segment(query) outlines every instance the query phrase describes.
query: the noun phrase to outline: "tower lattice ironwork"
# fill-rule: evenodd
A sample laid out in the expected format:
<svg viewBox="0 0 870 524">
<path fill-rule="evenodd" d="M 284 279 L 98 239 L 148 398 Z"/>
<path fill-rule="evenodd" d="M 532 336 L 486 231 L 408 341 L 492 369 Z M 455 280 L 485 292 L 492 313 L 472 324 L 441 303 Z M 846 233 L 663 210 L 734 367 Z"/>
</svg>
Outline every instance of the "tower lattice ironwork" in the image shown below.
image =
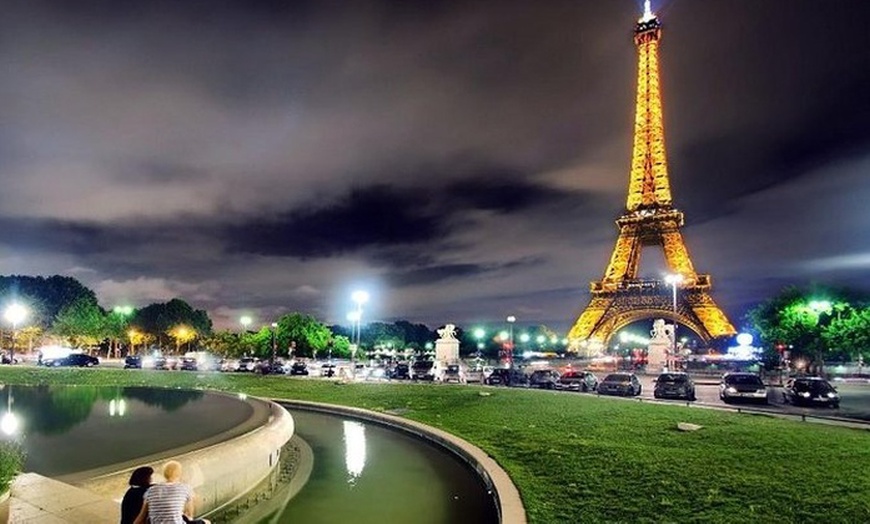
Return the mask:
<svg viewBox="0 0 870 524">
<path fill-rule="evenodd" d="M 673 207 L 667 167 L 659 70 L 659 44 L 662 34 L 660 21 L 650 10 L 648 0 L 644 15 L 635 26 L 634 41 L 638 50 L 638 75 L 632 159 L 626 210 L 617 220 L 619 236 L 602 280 L 591 282 L 591 300 L 570 331 L 568 337 L 574 347 L 600 343 L 606 344 L 612 335 L 625 325 L 652 316 L 670 319 L 690 328 L 705 341 L 734 334 L 735 329 L 710 295 L 711 280 L 709 275 L 696 272 L 682 237 L 683 213 Z M 663 249 L 666 264 L 672 272 L 682 277 L 675 309 L 671 297 L 672 288 L 662 280 L 644 280 L 637 278 L 642 250 L 645 246 L 657 246 Z"/>
</svg>

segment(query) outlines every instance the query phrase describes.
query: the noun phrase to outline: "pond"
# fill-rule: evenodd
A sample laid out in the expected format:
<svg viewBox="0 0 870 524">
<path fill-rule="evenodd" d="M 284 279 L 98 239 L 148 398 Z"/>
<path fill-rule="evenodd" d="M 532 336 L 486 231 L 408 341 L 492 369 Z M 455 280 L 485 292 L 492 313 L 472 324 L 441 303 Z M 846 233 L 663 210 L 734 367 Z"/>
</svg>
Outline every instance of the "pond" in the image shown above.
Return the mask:
<svg viewBox="0 0 870 524">
<path fill-rule="evenodd" d="M 314 467 L 308 483 L 271 523 L 304 522 L 308 524 L 319 523 L 350 522 L 357 524 L 372 524 L 412 522 L 416 524 L 477 524 L 498 523 L 498 516 L 494 499 L 478 474 L 454 454 L 409 434 L 377 424 L 352 419 L 344 416 L 294 409 L 289 409 L 295 421 L 297 435 L 309 444 L 314 454 Z"/>
<path fill-rule="evenodd" d="M 9 407 L 19 422 L 15 437 L 21 441 L 26 454 L 24 470 L 51 477 L 58 477 L 112 465 L 171 451 L 198 443 L 216 439 L 222 440 L 252 429 L 249 425 L 254 410 L 249 402 L 240 401 L 236 396 L 192 391 L 136 387 L 39 386 L 7 386 L 0 391 L 0 404 Z"/>
</svg>

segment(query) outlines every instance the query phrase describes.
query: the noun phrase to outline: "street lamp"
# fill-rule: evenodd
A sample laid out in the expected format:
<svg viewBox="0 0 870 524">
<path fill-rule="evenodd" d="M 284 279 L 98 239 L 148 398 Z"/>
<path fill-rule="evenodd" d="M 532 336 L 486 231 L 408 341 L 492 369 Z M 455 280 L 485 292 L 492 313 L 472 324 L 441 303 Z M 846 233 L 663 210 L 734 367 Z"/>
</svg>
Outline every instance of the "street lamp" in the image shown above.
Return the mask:
<svg viewBox="0 0 870 524">
<path fill-rule="evenodd" d="M 243 315 L 245 316 L 240 317 L 240 322 L 243 327 L 244 331 L 247 331 L 249 327 L 253 321 L 252 317 L 247 315 Z"/>
<path fill-rule="evenodd" d="M 6 308 L 4 315 L 6 320 L 12 324 L 12 341 L 10 353 L 10 364 L 14 364 L 14 355 L 17 330 L 17 325 L 26 318 L 28 312 L 25 307 L 17 303 L 13 303 Z"/>
<path fill-rule="evenodd" d="M 669 274 L 665 276 L 665 280 L 672 288 L 672 302 L 674 318 L 672 338 L 673 336 L 672 359 L 675 359 L 677 352 L 677 339 L 676 335 L 677 323 L 677 286 L 685 280 L 682 274 Z"/>
<path fill-rule="evenodd" d="M 517 320 L 514 315 L 509 315 L 506 319 L 509 325 L 509 348 L 508 359 L 509 367 L 513 367 L 513 356 L 514 346 L 513 329 L 513 325 Z"/>
<path fill-rule="evenodd" d="M 482 341 L 486 334 L 485 330 L 481 328 L 477 328 L 473 331 L 473 335 L 477 342 L 478 358 L 481 352 L 485 348 L 483 341 Z"/>
<path fill-rule="evenodd" d="M 271 357 L 270 364 L 274 364 L 276 359 L 277 349 L 276 330 L 278 326 L 278 322 L 271 322 Z"/>
</svg>

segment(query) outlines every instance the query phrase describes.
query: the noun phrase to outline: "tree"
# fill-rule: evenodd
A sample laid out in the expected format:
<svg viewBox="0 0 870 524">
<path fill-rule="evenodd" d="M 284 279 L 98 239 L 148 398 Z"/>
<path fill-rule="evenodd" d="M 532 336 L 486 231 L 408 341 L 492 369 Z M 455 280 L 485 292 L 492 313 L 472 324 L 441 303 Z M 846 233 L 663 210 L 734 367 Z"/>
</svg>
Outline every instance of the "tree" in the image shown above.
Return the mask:
<svg viewBox="0 0 870 524">
<path fill-rule="evenodd" d="M 202 339 L 202 345 L 214 353 L 220 355 L 238 357 L 244 354 L 245 350 L 245 337 L 249 334 L 245 333 L 241 334 L 234 333 L 228 330 L 224 330 L 214 333 L 208 337 Z"/>
<path fill-rule="evenodd" d="M 80 299 L 85 299 L 96 305 L 97 301 L 95 293 L 75 279 L 70 277 L 56 275 L 50 277 L 14 275 L 10 276 L 0 276 L 0 296 L 14 298 L 22 302 L 26 302 L 31 313 L 29 322 L 36 325 L 46 328 L 53 324 L 56 317 L 62 310 Z"/>
<path fill-rule="evenodd" d="M 166 333 L 175 341 L 176 347 L 176 353 L 180 353 L 181 346 L 187 344 L 195 339 L 198 335 L 196 330 L 185 324 L 178 324 L 167 330 Z"/>
<path fill-rule="evenodd" d="M 131 325 L 144 332 L 154 335 L 158 340 L 159 345 L 162 341 L 162 337 L 175 327 L 181 325 L 186 325 L 202 336 L 208 336 L 212 329 L 212 322 L 205 311 L 193 309 L 188 303 L 180 299 L 176 298 L 162 304 L 155 303 L 138 310 L 131 321 Z"/>
<path fill-rule="evenodd" d="M 81 298 L 63 308 L 58 314 L 52 326 L 52 332 L 58 336 L 67 339 L 75 347 L 93 346 L 99 343 L 104 333 L 104 314 L 96 303 L 88 298 Z"/>
<path fill-rule="evenodd" d="M 299 357 L 315 357 L 317 353 L 325 351 L 332 337 L 332 331 L 325 325 L 317 320 L 312 316 L 299 313 L 292 313 L 283 316 L 277 321 L 276 336 L 276 342 L 281 354 L 280 348 L 287 348 L 288 357 L 290 352 Z"/>
<path fill-rule="evenodd" d="M 856 357 L 865 350 L 868 337 L 867 323 L 868 310 L 865 302 L 847 292 L 821 289 L 805 290 L 795 287 L 788 287 L 776 296 L 749 311 L 747 319 L 757 333 L 770 363 L 779 360 L 774 348 L 783 349 L 788 348 L 792 359 L 804 358 L 811 362 L 811 367 L 820 368 L 825 359 L 847 359 Z"/>
</svg>

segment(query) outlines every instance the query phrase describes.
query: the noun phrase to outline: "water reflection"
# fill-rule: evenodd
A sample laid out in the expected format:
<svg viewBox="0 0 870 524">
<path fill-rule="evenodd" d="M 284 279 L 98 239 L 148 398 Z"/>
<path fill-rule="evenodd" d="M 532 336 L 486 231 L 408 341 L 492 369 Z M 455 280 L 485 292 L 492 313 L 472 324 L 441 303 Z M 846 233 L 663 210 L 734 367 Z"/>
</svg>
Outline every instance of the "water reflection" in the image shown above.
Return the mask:
<svg viewBox="0 0 870 524">
<path fill-rule="evenodd" d="M 12 409 L 13 401 L 12 386 L 10 385 L 5 387 L 7 395 L 7 404 L 5 412 L 0 420 L 0 429 L 6 436 L 13 436 L 18 433 L 20 426 L 19 418 L 13 413 Z"/>
<path fill-rule="evenodd" d="M 366 459 L 366 445 L 365 426 L 361 423 L 347 420 L 343 422 L 345 450 L 345 460 L 348 477 L 348 484 L 353 485 L 362 474 L 365 467 Z"/>
<path fill-rule="evenodd" d="M 6 407 L 0 391 L 0 436 L 10 440 L 3 433 L 17 432 L 13 438 L 20 440 L 26 454 L 24 469 L 49 476 L 63 475 L 109 465 L 159 453 L 221 434 L 236 435 L 246 431 L 244 424 L 255 413 L 252 406 L 231 396 L 207 394 L 201 391 L 191 391 L 134 387 L 44 386 L 14 386 L 14 395 L 6 385 Z"/>
</svg>

